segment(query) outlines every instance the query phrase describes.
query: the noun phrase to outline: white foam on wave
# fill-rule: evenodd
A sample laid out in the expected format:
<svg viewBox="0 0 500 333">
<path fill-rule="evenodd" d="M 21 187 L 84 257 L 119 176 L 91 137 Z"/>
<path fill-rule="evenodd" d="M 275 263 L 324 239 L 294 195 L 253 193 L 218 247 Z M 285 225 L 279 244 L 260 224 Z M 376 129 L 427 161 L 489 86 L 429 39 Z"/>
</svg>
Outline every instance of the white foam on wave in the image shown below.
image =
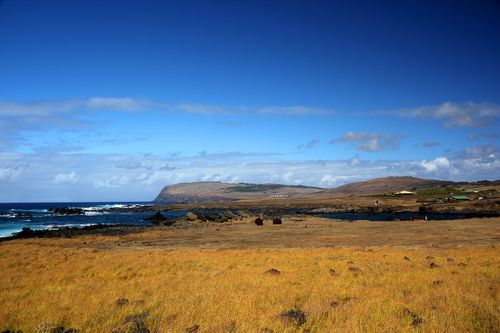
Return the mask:
<svg viewBox="0 0 500 333">
<path fill-rule="evenodd" d="M 135 205 L 121 204 L 105 204 L 103 205 L 87 207 L 76 207 L 74 208 L 79 208 L 85 211 L 98 211 L 111 209 L 116 208 L 126 208 L 135 207 Z"/>
<path fill-rule="evenodd" d="M 86 216 L 96 216 L 108 214 L 107 212 L 103 211 L 85 211 L 84 214 Z"/>
<path fill-rule="evenodd" d="M 96 225 L 95 223 L 69 223 L 65 224 L 61 224 L 57 225 L 53 224 L 44 226 L 43 230 L 44 229 L 55 229 L 67 227 L 76 227 L 80 228 L 89 226 Z"/>
</svg>

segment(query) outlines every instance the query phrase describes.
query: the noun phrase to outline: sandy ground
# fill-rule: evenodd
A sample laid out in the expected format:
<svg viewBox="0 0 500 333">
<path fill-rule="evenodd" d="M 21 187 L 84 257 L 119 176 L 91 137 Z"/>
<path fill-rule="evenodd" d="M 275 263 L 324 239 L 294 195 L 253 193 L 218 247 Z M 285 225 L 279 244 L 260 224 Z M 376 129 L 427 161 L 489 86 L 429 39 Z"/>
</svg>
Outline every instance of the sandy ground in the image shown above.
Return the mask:
<svg viewBox="0 0 500 333">
<path fill-rule="evenodd" d="M 387 246 L 394 247 L 432 247 L 449 248 L 474 245 L 494 245 L 500 243 L 500 218 L 484 218 L 442 221 L 384 222 L 372 222 L 368 221 L 346 222 L 314 217 L 297 217 L 283 218 L 283 225 L 274 225 L 269 221 L 265 221 L 265 226 L 256 226 L 251 219 L 230 223 L 219 224 L 215 223 L 191 223 L 189 227 L 185 225 L 180 227 L 158 227 L 143 232 L 117 236 L 81 236 L 73 238 L 69 245 L 79 247 L 93 247 L 103 249 L 136 249 L 159 248 L 173 249 L 182 248 L 310 248 L 327 247 L 344 247 L 348 246 L 363 247 Z M 38 239 L 31 239 L 30 242 L 42 242 Z"/>
</svg>

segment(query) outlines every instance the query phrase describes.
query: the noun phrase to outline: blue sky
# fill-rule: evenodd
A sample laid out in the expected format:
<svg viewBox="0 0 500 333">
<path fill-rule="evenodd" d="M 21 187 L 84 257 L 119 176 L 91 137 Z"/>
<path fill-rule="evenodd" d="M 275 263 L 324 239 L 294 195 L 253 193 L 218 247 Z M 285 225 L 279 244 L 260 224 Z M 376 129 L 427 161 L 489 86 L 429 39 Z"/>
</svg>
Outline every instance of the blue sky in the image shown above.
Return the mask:
<svg viewBox="0 0 500 333">
<path fill-rule="evenodd" d="M 46 1 L 0 0 L 0 201 L 151 200 L 165 184 L 194 181 L 273 182 L 331 187 L 353 181 L 389 175 L 402 175 L 457 180 L 500 179 L 499 141 L 500 89 L 500 6 L 497 1 L 212 1 Z"/>
</svg>

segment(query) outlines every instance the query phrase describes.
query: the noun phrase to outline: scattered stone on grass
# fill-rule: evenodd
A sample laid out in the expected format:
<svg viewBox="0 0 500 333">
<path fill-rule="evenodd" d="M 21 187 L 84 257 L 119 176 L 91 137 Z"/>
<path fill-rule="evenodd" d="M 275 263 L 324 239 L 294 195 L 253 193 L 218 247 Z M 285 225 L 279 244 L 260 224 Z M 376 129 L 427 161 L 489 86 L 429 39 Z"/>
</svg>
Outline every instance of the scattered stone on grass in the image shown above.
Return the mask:
<svg viewBox="0 0 500 333">
<path fill-rule="evenodd" d="M 255 219 L 255 224 L 259 226 L 262 226 L 263 224 L 263 219 L 259 217 Z"/>
<path fill-rule="evenodd" d="M 129 300 L 126 298 L 118 298 L 115 302 L 116 306 L 123 306 L 127 304 L 128 304 Z"/>
<path fill-rule="evenodd" d="M 273 221 L 272 221 L 274 225 L 278 225 L 283 223 L 282 222 L 281 218 L 274 218 Z"/>
<path fill-rule="evenodd" d="M 35 330 L 36 333 L 77 333 L 80 331 L 74 328 L 66 328 L 63 326 L 56 325 L 47 323 L 41 323 Z"/>
<path fill-rule="evenodd" d="M 268 270 L 265 273 L 272 275 L 280 275 L 281 273 L 280 271 L 274 268 L 272 268 Z"/>
<path fill-rule="evenodd" d="M 50 333 L 76 333 L 79 331 L 73 328 L 66 328 L 62 326 L 59 326 L 52 329 Z"/>
<path fill-rule="evenodd" d="M 453 263 L 456 261 L 452 258 L 447 258 L 447 262 L 449 263 Z"/>
<path fill-rule="evenodd" d="M 412 327 L 416 327 L 419 326 L 422 322 L 423 321 L 421 317 L 417 314 L 409 310 L 408 308 L 404 308 L 403 310 L 403 314 L 408 317 L 410 318 Z"/>
<path fill-rule="evenodd" d="M 330 305 L 332 308 L 336 308 L 341 304 L 337 301 L 332 301 L 330 304 Z"/>
<path fill-rule="evenodd" d="M 196 325 L 190 327 L 185 330 L 186 333 L 194 333 L 198 332 L 198 331 L 200 327 L 200 326 L 196 324 Z"/>
<path fill-rule="evenodd" d="M 150 333 L 150 331 L 145 325 L 143 321 L 135 321 L 133 322 L 132 322 L 130 327 L 127 332 L 128 333 Z"/>
<path fill-rule="evenodd" d="M 288 310 L 288 311 L 281 313 L 280 316 L 284 323 L 287 324 L 292 324 L 297 326 L 301 326 L 302 325 L 307 321 L 307 317 L 306 315 L 303 311 L 299 310 Z"/>
<path fill-rule="evenodd" d="M 333 276 L 336 276 L 337 274 L 338 273 L 334 270 L 336 269 L 329 269 L 329 274 Z"/>
<path fill-rule="evenodd" d="M 436 259 L 432 256 L 428 256 L 424 259 L 431 260 Z"/>
<path fill-rule="evenodd" d="M 355 275 L 362 273 L 362 270 L 360 268 L 354 267 L 350 267 L 347 269 Z"/>
<path fill-rule="evenodd" d="M 443 284 L 445 282 L 442 280 L 435 280 L 437 281 L 433 281 L 433 283 L 431 283 L 435 286 L 438 286 Z"/>
<path fill-rule="evenodd" d="M 409 261 L 410 261 L 410 258 L 408 256 L 404 256 L 404 258 L 402 259 Z"/>
<path fill-rule="evenodd" d="M 434 268 L 438 268 L 439 267 L 435 262 L 431 262 L 429 266 L 429 268 L 434 269 Z"/>
<path fill-rule="evenodd" d="M 140 313 L 131 315 L 125 317 L 124 322 L 125 324 L 133 322 L 141 322 L 145 320 L 149 315 L 149 313 L 148 311 Z"/>
</svg>

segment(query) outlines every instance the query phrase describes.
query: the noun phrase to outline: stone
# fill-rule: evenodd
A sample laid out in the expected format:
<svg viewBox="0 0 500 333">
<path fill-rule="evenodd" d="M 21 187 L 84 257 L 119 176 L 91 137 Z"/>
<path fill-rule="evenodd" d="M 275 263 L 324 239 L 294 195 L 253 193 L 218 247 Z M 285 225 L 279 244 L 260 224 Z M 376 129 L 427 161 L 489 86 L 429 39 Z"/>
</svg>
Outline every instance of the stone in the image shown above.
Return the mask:
<svg viewBox="0 0 500 333">
<path fill-rule="evenodd" d="M 419 326 L 423 321 L 422 318 L 415 313 L 406 308 L 404 308 L 403 311 L 403 315 L 404 315 L 410 318 L 412 326 L 415 327 Z"/>
<path fill-rule="evenodd" d="M 265 273 L 272 275 L 280 275 L 281 273 L 280 271 L 274 268 L 272 268 L 268 270 Z"/>
<path fill-rule="evenodd" d="M 191 327 L 190 327 L 185 330 L 186 333 L 194 333 L 198 332 L 198 331 L 200 327 L 199 325 L 195 325 Z"/>
<path fill-rule="evenodd" d="M 305 313 L 303 311 L 299 310 L 288 310 L 288 311 L 281 313 L 280 318 L 287 324 L 293 324 L 297 326 L 301 326 L 302 325 L 307 321 L 307 317 Z"/>
<path fill-rule="evenodd" d="M 125 298 L 118 298 L 115 302 L 116 305 L 119 306 L 123 306 L 127 304 L 128 304 L 129 300 Z"/>
</svg>

